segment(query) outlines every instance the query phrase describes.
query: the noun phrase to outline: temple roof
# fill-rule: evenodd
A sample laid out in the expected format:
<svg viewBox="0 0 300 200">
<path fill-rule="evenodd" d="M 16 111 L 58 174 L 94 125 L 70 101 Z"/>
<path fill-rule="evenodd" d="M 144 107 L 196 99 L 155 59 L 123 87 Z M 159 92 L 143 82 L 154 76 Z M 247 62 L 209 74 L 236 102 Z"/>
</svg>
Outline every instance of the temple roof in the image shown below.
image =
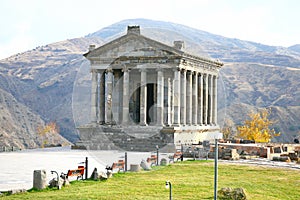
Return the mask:
<svg viewBox="0 0 300 200">
<path fill-rule="evenodd" d="M 174 41 L 174 46 L 169 46 L 158 41 L 151 39 L 140 34 L 140 30 L 139 26 L 127 26 L 127 34 L 120 37 L 101 46 L 97 48 L 94 46 L 90 46 L 90 51 L 83 55 L 89 60 L 92 61 L 111 62 L 111 60 L 126 58 L 151 59 L 164 58 L 166 61 L 171 60 L 182 60 L 192 62 L 202 62 L 206 63 L 211 64 L 217 67 L 222 67 L 223 63 L 209 59 L 200 57 L 186 53 L 182 49 L 184 42 L 182 41 Z"/>
</svg>

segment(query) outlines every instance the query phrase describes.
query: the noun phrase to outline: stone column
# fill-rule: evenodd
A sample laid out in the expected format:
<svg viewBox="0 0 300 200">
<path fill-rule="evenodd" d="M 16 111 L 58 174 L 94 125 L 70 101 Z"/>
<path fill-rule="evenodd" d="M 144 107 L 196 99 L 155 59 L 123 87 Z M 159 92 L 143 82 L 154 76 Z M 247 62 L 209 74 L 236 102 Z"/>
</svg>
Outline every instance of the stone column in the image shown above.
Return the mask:
<svg viewBox="0 0 300 200">
<path fill-rule="evenodd" d="M 113 104 L 111 105 L 113 105 L 112 110 L 113 108 L 113 121 L 117 123 L 118 124 L 120 124 L 121 120 L 120 121 L 119 113 L 121 113 L 121 107 L 119 102 L 121 101 L 120 94 L 122 88 L 120 88 L 121 72 L 120 70 L 115 70 L 114 73 L 114 84 L 113 96 L 112 100 Z"/>
<path fill-rule="evenodd" d="M 123 75 L 123 71 L 121 68 L 120 74 L 120 78 L 118 82 L 119 92 L 119 110 L 120 112 L 118 114 L 119 124 L 122 124 L 123 114 L 123 84 L 124 80 Z"/>
<path fill-rule="evenodd" d="M 182 124 L 180 122 L 181 117 L 180 117 L 181 95 L 181 75 L 180 68 L 178 68 L 174 70 L 174 86 L 173 97 L 174 115 L 174 125 L 178 125 Z"/>
<path fill-rule="evenodd" d="M 105 111 L 105 123 L 107 124 L 111 124 L 113 123 L 112 118 L 112 101 L 113 83 L 113 70 L 110 68 L 109 68 L 106 70 L 107 74 L 107 78 L 106 82 L 107 90 L 106 94 L 107 94 L 106 98 Z"/>
<path fill-rule="evenodd" d="M 158 74 L 157 81 L 157 113 L 157 125 L 163 125 L 164 123 L 163 119 L 164 117 L 164 75 L 162 69 L 158 69 L 157 76 Z"/>
<path fill-rule="evenodd" d="M 204 92 L 203 83 L 204 79 L 203 81 L 203 73 L 199 73 L 198 86 L 198 117 L 197 115 L 198 123 L 199 125 L 203 125 L 203 96 Z"/>
<path fill-rule="evenodd" d="M 208 74 L 203 74 L 203 124 L 207 125 L 208 109 Z"/>
<path fill-rule="evenodd" d="M 129 121 L 129 69 L 126 67 L 125 67 L 122 69 L 123 73 L 123 97 L 122 114 L 122 124 L 124 125 L 128 125 Z"/>
<path fill-rule="evenodd" d="M 146 69 L 142 69 L 140 70 L 141 74 L 141 78 L 140 95 L 140 125 L 145 126 L 147 125 L 147 92 L 147 73 Z"/>
<path fill-rule="evenodd" d="M 208 108 L 208 124 L 210 124 L 211 126 L 212 122 L 212 116 L 213 104 L 212 106 L 213 102 L 213 78 L 211 74 L 209 76 L 208 82 L 209 81 L 208 83 L 209 87 L 209 93 Z"/>
<path fill-rule="evenodd" d="M 212 123 L 215 125 L 217 125 L 217 76 L 213 76 L 213 110 Z"/>
<path fill-rule="evenodd" d="M 167 101 L 168 106 L 167 109 L 167 123 L 170 127 L 172 124 L 172 92 L 173 94 L 172 88 L 173 90 L 172 86 L 172 82 L 171 78 L 168 78 L 167 81 L 168 85 L 168 89 L 167 92 L 168 90 Z"/>
<path fill-rule="evenodd" d="M 92 70 L 91 73 L 92 71 L 92 86 L 91 91 L 92 89 L 91 94 L 91 122 L 93 123 L 97 123 L 98 119 L 97 118 L 97 106 L 98 98 L 97 100 L 98 94 L 98 74 L 96 70 Z"/>
<path fill-rule="evenodd" d="M 189 125 L 193 124 L 192 123 L 192 73 L 193 72 L 189 71 L 187 73 L 187 81 L 186 90 L 187 88 L 186 95 L 186 123 Z"/>
<path fill-rule="evenodd" d="M 185 125 L 186 123 L 186 71 L 187 70 L 183 69 L 181 75 L 181 99 L 180 104 L 181 102 L 180 113 L 180 118 L 181 118 L 180 120 L 182 125 Z"/>
<path fill-rule="evenodd" d="M 100 74 L 100 81 L 99 94 L 100 92 L 99 99 L 99 122 L 100 124 L 104 124 L 105 122 L 105 73 L 103 70 Z"/>
<path fill-rule="evenodd" d="M 194 72 L 192 84 L 193 91 L 192 98 L 193 96 L 192 101 L 192 123 L 195 125 L 199 124 L 198 123 L 197 119 L 198 115 L 198 86 L 198 72 Z"/>
</svg>

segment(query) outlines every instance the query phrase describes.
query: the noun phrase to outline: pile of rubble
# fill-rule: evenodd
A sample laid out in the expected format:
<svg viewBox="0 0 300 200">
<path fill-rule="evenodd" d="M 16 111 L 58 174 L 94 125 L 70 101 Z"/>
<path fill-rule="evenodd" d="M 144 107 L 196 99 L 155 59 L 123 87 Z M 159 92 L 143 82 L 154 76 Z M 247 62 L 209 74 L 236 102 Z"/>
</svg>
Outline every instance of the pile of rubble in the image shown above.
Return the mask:
<svg viewBox="0 0 300 200">
<path fill-rule="evenodd" d="M 230 160 L 246 159 L 261 158 L 266 158 L 273 161 L 290 162 L 296 161 L 300 165 L 300 146 L 292 144 L 241 144 L 223 143 L 219 143 L 218 153 L 219 159 Z M 214 157 L 214 146 L 209 153 L 209 157 L 212 158 Z"/>
</svg>

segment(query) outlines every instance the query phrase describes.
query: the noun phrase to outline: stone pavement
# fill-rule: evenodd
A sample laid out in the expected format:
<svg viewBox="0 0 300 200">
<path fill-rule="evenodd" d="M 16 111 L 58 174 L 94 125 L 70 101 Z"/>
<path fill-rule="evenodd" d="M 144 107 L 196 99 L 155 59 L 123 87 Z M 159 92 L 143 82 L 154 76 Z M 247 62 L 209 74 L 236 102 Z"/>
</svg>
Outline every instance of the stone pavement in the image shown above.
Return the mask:
<svg viewBox="0 0 300 200">
<path fill-rule="evenodd" d="M 250 165 L 263 166 L 269 167 L 284 168 L 299 170 L 300 170 L 300 164 L 296 164 L 295 162 L 283 162 L 273 161 L 263 158 L 255 158 L 251 159 L 247 159 L 247 160 L 242 159 L 238 160 L 219 160 L 220 163 L 240 164 Z"/>
</svg>

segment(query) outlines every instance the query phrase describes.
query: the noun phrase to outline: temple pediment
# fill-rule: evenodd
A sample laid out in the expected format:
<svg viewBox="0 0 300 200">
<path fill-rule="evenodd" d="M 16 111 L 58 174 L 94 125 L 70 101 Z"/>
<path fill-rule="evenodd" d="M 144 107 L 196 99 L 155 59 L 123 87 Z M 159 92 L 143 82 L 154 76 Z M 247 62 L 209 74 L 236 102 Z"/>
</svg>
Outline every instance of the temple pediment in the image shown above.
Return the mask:
<svg viewBox="0 0 300 200">
<path fill-rule="evenodd" d="M 100 61 L 105 62 L 106 58 L 111 58 L 115 59 L 129 57 L 156 58 L 173 58 L 178 57 L 178 58 L 182 56 L 184 52 L 174 47 L 172 47 L 138 34 L 132 33 L 127 33 L 127 34 L 102 46 L 88 52 L 84 56 L 90 60 L 95 61 Z M 111 60 L 107 61 L 111 63 Z"/>
</svg>

